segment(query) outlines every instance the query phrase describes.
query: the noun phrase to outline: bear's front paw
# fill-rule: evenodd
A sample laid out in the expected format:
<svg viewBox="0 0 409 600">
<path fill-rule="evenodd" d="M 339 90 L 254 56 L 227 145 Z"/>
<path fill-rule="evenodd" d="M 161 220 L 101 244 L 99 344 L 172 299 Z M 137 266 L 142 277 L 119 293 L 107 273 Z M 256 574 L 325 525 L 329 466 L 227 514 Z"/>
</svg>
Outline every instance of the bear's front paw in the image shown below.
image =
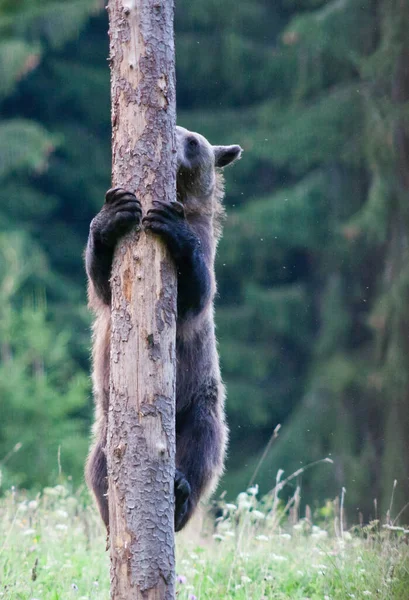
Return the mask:
<svg viewBox="0 0 409 600">
<path fill-rule="evenodd" d="M 184 520 L 188 511 L 189 505 L 189 500 L 191 493 L 191 486 L 181 471 L 176 468 L 174 485 L 175 501 L 175 532 L 179 531 L 184 526 Z"/>
<path fill-rule="evenodd" d="M 141 204 L 134 194 L 122 188 L 112 188 L 106 193 L 104 206 L 91 223 L 91 232 L 96 241 L 110 247 L 114 247 L 119 238 L 129 232 L 132 228 L 140 226 L 142 213 Z"/>
<path fill-rule="evenodd" d="M 146 230 L 149 230 L 161 236 L 166 243 L 173 258 L 177 261 L 186 256 L 191 252 L 194 247 L 195 238 L 186 220 L 183 205 L 179 202 L 173 202 L 169 203 L 160 201 L 153 201 L 154 208 L 149 210 L 143 220 L 143 224 Z"/>
</svg>

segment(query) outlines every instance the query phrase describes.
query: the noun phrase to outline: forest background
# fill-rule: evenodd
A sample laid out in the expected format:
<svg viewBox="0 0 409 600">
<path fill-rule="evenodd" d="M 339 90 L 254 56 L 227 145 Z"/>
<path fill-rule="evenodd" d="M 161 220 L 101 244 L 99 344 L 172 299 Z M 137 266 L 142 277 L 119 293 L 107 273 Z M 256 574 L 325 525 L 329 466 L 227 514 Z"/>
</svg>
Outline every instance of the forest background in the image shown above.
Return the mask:
<svg viewBox="0 0 409 600">
<path fill-rule="evenodd" d="M 395 506 L 402 509 L 409 496 L 409 3 L 394 0 L 176 0 L 177 95 L 178 123 L 205 135 L 214 143 L 240 143 L 246 152 L 238 165 L 226 172 L 226 226 L 217 261 L 217 326 L 223 373 L 228 389 L 227 409 L 231 433 L 227 473 L 220 488 L 230 497 L 246 488 L 266 444 L 279 423 L 283 426 L 256 476 L 262 493 L 272 488 L 279 468 L 287 474 L 325 456 L 334 460 L 302 474 L 302 501 L 317 507 L 347 487 L 346 502 L 352 520 L 374 517 L 374 498 L 385 511 L 395 482 Z M 91 219 L 100 208 L 110 181 L 110 125 L 107 17 L 103 2 L 94 0 L 0 0 L 0 448 L 1 492 L 12 485 L 37 489 L 55 481 L 60 466 L 76 487 L 82 483 L 92 412 L 89 372 L 90 316 L 86 307 L 86 283 L 82 256 Z"/>
</svg>

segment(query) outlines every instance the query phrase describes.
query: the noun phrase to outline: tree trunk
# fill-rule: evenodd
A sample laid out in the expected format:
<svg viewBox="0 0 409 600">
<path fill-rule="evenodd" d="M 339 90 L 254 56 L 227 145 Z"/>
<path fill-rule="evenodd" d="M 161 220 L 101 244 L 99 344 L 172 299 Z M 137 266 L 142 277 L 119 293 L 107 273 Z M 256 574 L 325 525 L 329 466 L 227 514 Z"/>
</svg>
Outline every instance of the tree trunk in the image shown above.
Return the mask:
<svg viewBox="0 0 409 600">
<path fill-rule="evenodd" d="M 144 600 L 174 599 L 174 522 L 175 380 L 176 276 L 165 247 L 158 238 L 143 232 L 128 235 L 116 251 L 111 279 L 112 295 L 111 367 L 108 437 L 108 469 L 111 561 L 111 598 L 115 600 L 143 599 Z M 173 0 L 109 0 L 113 150 L 113 185 L 124 187 L 134 192 L 141 202 L 144 215 L 154 199 L 173 201 L 176 193 L 175 88 L 173 23 Z"/>
</svg>

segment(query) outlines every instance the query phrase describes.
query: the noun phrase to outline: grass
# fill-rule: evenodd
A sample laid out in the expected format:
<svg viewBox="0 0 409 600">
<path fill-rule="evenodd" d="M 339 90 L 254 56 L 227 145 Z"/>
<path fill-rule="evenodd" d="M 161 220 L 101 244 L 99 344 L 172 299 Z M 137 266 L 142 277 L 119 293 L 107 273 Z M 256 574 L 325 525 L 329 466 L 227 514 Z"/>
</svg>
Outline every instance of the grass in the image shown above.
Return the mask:
<svg viewBox="0 0 409 600">
<path fill-rule="evenodd" d="M 278 493 L 282 488 L 279 484 L 267 501 L 258 502 L 256 486 L 239 496 L 236 505 L 222 503 L 216 524 L 205 519 L 205 525 L 196 525 L 177 539 L 177 599 L 182 600 L 252 600 L 281 599 L 342 600 L 367 598 L 407 600 L 409 596 L 409 550 L 406 530 L 383 526 L 375 522 L 352 533 L 343 531 L 337 516 L 341 510 L 334 504 L 328 504 L 317 517 L 318 521 L 314 526 L 308 510 L 306 519 L 298 519 L 299 490 L 285 507 L 279 500 Z M 0 501 L 0 599 L 49 600 L 96 600 L 109 598 L 109 561 L 105 546 L 105 536 L 95 510 L 83 493 L 71 494 L 65 486 L 59 485 L 53 488 L 47 488 L 34 499 L 15 491 L 8 492 Z"/>
</svg>

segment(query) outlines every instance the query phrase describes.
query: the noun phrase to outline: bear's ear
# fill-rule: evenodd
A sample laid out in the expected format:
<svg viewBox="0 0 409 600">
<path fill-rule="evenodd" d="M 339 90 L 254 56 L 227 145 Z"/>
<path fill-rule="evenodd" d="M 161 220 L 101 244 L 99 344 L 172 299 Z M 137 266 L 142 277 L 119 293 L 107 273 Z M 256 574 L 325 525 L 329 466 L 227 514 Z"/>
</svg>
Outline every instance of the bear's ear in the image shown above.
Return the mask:
<svg viewBox="0 0 409 600">
<path fill-rule="evenodd" d="M 228 146 L 214 146 L 215 162 L 215 166 L 221 168 L 226 166 L 230 164 L 241 157 L 242 149 L 239 145 L 230 145 Z"/>
</svg>

